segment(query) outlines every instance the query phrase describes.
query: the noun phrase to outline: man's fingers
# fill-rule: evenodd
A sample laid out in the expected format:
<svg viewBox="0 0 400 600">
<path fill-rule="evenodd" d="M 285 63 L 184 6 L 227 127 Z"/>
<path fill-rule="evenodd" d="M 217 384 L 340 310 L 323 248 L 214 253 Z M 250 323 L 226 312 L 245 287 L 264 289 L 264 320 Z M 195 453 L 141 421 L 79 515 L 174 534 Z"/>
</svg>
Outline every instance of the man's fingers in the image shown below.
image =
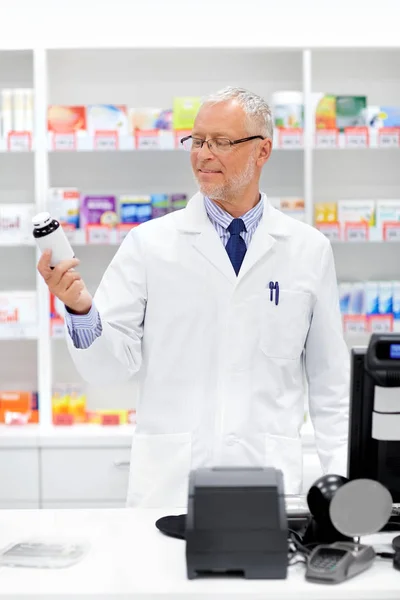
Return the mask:
<svg viewBox="0 0 400 600">
<path fill-rule="evenodd" d="M 85 286 L 83 281 L 81 279 L 77 279 L 70 284 L 66 291 L 73 292 L 81 292 L 83 291 Z"/>
<path fill-rule="evenodd" d="M 70 271 L 66 273 L 65 273 L 61 280 L 59 284 L 59 290 L 63 293 L 65 293 L 75 281 L 80 281 L 81 277 L 79 273 Z"/>
<path fill-rule="evenodd" d="M 56 286 L 59 284 L 64 274 L 75 267 L 79 264 L 79 259 L 70 259 L 68 260 L 62 261 L 56 265 L 56 266 L 52 271 L 52 285 Z"/>
<path fill-rule="evenodd" d="M 53 272 L 50 266 L 50 264 L 52 252 L 51 250 L 45 250 L 42 254 L 40 258 L 37 266 L 38 270 L 42 276 L 45 280 L 46 281 L 50 278 Z"/>
</svg>

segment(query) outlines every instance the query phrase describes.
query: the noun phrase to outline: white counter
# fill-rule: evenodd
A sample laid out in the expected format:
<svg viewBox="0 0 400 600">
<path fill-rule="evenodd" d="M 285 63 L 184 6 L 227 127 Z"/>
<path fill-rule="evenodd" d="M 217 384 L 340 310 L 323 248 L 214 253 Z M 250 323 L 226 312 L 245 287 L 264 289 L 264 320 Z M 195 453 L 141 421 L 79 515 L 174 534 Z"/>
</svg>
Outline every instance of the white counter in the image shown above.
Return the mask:
<svg viewBox="0 0 400 600">
<path fill-rule="evenodd" d="M 69 426 L 38 425 L 16 426 L 10 426 L 0 425 L 0 448 L 17 447 L 79 447 L 92 446 L 101 447 L 131 446 L 133 433 L 135 429 L 134 425 L 101 426 L 97 425 L 80 424 Z M 314 447 L 314 435 L 312 425 L 309 421 L 302 428 L 302 441 L 305 448 Z"/>
<path fill-rule="evenodd" d="M 236 600 L 290 600 L 319 600 L 323 597 L 329 600 L 400 600 L 400 572 L 393 569 L 391 562 L 380 559 L 365 573 L 337 587 L 306 583 L 304 576 L 304 565 L 290 566 L 288 580 L 246 580 L 238 578 L 209 578 L 188 580 L 186 576 L 185 541 L 165 537 L 154 527 L 155 519 L 167 514 L 176 514 L 180 511 L 143 509 L 74 510 L 0 511 L 0 543 L 2 547 L 12 542 L 21 541 L 33 536 L 57 536 L 90 542 L 91 549 L 81 562 L 72 567 L 60 570 L 21 569 L 4 567 L 0 569 L 0 599 L 21 600 L 106 600 L 117 599 L 152 600 L 159 597 L 165 600 L 216 600 L 232 598 Z M 380 548 L 390 551 L 390 542 L 395 534 L 382 534 L 363 539 L 367 543 L 379 543 Z"/>
<path fill-rule="evenodd" d="M 50 447 L 54 448 L 61 447 L 110 447 L 131 446 L 134 429 L 134 425 L 104 426 L 81 424 L 83 425 L 63 426 L 50 426 L 38 425 L 16 426 L 0 426 L 0 448 L 5 447 L 42 447 L 40 448 Z"/>
</svg>

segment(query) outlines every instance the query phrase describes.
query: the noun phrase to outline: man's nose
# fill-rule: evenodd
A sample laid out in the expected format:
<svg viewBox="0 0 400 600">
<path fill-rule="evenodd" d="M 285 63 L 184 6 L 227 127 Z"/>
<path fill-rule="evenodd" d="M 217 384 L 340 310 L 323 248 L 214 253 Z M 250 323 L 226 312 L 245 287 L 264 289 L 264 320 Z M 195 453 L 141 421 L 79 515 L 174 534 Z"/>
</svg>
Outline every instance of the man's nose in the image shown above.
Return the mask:
<svg viewBox="0 0 400 600">
<path fill-rule="evenodd" d="M 198 154 L 202 159 L 213 158 L 213 156 L 214 156 L 210 150 L 206 141 L 205 141 L 202 146 L 198 153 Z"/>
</svg>

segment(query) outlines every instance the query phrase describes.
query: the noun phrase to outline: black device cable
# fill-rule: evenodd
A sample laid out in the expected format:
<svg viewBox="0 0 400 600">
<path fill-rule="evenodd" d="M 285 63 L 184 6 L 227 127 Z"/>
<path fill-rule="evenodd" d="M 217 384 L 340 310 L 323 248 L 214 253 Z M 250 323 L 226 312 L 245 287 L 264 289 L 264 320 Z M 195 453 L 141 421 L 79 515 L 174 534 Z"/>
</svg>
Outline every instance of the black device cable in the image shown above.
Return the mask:
<svg viewBox="0 0 400 600">
<path fill-rule="evenodd" d="M 297 532 L 293 530 L 289 529 L 289 536 L 288 538 L 289 542 L 289 546 L 293 546 L 289 553 L 289 558 L 288 562 L 289 566 L 301 563 L 307 566 L 309 555 L 312 549 L 316 544 L 309 544 L 305 545 L 302 543 L 302 539 L 301 535 Z"/>
</svg>

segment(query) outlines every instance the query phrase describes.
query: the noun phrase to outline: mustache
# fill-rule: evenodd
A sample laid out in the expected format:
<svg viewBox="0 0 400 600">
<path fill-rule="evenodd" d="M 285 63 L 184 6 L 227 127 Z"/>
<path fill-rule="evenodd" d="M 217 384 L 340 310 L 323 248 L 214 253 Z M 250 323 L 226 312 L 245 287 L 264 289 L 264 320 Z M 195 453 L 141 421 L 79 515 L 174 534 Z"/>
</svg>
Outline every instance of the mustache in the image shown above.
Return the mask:
<svg viewBox="0 0 400 600">
<path fill-rule="evenodd" d="M 196 168 L 201 170 L 205 169 L 206 170 L 221 170 L 219 166 L 217 165 L 212 164 L 208 163 L 200 163 L 196 165 Z"/>
</svg>

